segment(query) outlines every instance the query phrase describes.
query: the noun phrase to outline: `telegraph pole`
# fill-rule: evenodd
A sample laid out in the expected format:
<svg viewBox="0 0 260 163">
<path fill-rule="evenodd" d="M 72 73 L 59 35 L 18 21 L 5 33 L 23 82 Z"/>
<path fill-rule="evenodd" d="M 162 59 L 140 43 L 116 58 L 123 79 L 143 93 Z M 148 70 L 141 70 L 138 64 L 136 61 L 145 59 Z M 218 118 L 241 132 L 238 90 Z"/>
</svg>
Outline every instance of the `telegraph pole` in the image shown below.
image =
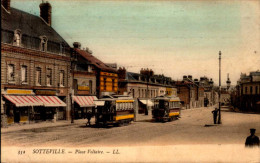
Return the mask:
<svg viewBox="0 0 260 163">
<path fill-rule="evenodd" d="M 218 124 L 221 124 L 221 103 L 220 99 L 221 93 L 221 51 L 219 51 L 219 113 L 218 120 Z"/>
</svg>

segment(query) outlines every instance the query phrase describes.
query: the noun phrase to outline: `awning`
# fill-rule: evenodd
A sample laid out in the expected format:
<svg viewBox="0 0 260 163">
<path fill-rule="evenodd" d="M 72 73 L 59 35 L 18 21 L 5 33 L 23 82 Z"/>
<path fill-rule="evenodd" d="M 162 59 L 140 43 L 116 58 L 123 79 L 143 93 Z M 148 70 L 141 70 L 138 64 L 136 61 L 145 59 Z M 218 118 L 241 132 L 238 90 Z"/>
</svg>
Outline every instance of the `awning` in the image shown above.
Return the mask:
<svg viewBox="0 0 260 163">
<path fill-rule="evenodd" d="M 14 104 L 15 104 L 16 107 L 20 107 L 33 106 L 43 106 L 43 103 L 36 98 L 36 96 L 18 96 L 8 95 L 4 95 L 5 98 Z"/>
<path fill-rule="evenodd" d="M 73 96 L 73 100 L 77 103 L 78 103 L 80 107 L 90 107 L 95 106 L 94 101 L 95 100 L 97 100 L 97 97 L 95 96 Z"/>
<path fill-rule="evenodd" d="M 153 102 L 150 100 L 141 100 L 139 101 L 145 105 L 147 105 L 148 102 L 148 106 L 153 106 Z"/>
<path fill-rule="evenodd" d="M 42 102 L 45 107 L 66 107 L 66 104 L 62 101 L 56 96 L 36 96 L 37 99 Z"/>
<path fill-rule="evenodd" d="M 104 106 L 105 102 L 106 101 L 94 101 L 94 104 L 97 106 Z"/>
</svg>

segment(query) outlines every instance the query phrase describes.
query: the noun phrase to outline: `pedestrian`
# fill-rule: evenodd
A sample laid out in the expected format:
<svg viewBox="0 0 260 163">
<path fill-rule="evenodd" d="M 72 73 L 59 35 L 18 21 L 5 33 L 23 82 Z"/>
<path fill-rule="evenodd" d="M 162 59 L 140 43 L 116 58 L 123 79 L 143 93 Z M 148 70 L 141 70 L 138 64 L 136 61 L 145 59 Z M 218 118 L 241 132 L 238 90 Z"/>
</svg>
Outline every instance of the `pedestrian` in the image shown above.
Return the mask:
<svg viewBox="0 0 260 163">
<path fill-rule="evenodd" d="M 247 147 L 259 146 L 259 139 L 256 135 L 255 137 L 255 133 L 256 129 L 252 128 L 250 130 L 251 135 L 247 137 L 245 144 L 246 148 Z"/>
<path fill-rule="evenodd" d="M 218 113 L 218 109 L 216 107 L 215 110 L 212 111 L 213 115 L 213 119 L 215 125 L 216 124 Z"/>
<path fill-rule="evenodd" d="M 87 119 L 88 121 L 86 125 L 87 127 L 87 125 L 91 126 L 91 122 L 90 122 L 92 115 L 93 114 L 89 111 L 88 110 L 86 117 L 87 115 Z"/>
</svg>

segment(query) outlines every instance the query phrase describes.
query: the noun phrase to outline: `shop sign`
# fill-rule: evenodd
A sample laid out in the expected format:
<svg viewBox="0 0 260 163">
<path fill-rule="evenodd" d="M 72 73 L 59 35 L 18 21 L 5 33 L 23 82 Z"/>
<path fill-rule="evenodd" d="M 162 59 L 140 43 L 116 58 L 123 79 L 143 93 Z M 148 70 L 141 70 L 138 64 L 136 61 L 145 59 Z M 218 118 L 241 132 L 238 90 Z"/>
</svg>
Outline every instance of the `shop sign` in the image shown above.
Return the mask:
<svg viewBox="0 0 260 163">
<path fill-rule="evenodd" d="M 89 90 L 89 86 L 80 86 L 79 84 L 78 89 L 79 90 L 83 90 L 88 91 Z"/>
<path fill-rule="evenodd" d="M 54 95 L 55 96 L 56 95 L 56 91 L 54 90 L 36 90 L 35 93 L 37 95 Z"/>
<path fill-rule="evenodd" d="M 6 94 L 34 94 L 32 90 L 28 90 L 16 89 L 8 89 L 6 92 Z"/>
</svg>

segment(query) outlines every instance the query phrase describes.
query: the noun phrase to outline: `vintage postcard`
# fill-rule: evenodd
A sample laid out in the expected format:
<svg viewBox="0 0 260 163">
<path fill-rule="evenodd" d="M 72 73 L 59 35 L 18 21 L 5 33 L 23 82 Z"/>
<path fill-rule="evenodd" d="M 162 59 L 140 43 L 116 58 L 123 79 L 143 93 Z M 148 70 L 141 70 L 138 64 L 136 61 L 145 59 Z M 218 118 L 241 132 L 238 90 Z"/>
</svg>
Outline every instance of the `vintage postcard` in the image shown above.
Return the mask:
<svg viewBox="0 0 260 163">
<path fill-rule="evenodd" d="M 1 0 L 1 162 L 127 162 L 237 162 L 260 162 L 259 147 L 260 126 L 260 1 L 256 0 L 227 1 L 221 0 L 95 0 Z"/>
</svg>

